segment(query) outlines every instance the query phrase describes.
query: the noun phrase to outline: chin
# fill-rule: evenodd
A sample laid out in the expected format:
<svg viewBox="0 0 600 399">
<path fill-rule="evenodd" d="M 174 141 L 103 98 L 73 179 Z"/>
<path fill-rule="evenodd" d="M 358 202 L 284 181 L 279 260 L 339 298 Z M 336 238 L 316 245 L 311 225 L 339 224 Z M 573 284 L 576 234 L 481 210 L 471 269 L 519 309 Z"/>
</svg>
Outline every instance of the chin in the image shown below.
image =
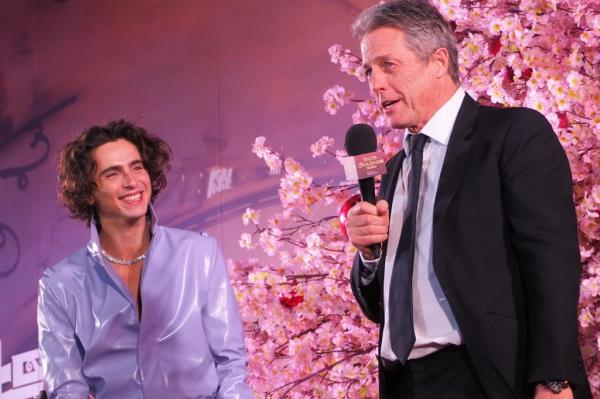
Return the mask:
<svg viewBox="0 0 600 399">
<path fill-rule="evenodd" d="M 141 206 L 139 210 L 134 210 L 124 211 L 123 213 L 127 218 L 134 219 L 138 219 L 146 216 L 148 210 L 147 206 L 142 209 Z"/>
<path fill-rule="evenodd" d="M 402 121 L 396 122 L 398 121 L 391 121 L 390 119 L 389 123 L 392 128 L 397 129 L 404 129 L 409 127 L 410 125 L 409 123 Z"/>
<path fill-rule="evenodd" d="M 145 214 L 143 215 L 133 215 L 129 214 L 131 215 L 126 215 L 125 218 L 128 224 L 135 224 L 139 222 L 145 218 Z"/>
</svg>

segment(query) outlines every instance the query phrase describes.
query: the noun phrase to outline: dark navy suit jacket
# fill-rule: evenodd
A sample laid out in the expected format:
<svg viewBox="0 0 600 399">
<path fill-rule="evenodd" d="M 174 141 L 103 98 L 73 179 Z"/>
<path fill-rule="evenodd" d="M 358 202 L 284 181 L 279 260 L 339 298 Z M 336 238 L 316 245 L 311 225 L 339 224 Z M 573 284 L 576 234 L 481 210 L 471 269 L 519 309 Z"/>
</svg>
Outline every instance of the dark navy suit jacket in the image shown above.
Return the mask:
<svg viewBox="0 0 600 399">
<path fill-rule="evenodd" d="M 535 382 L 551 379 L 566 379 L 572 382 L 576 399 L 592 398 L 581 359 L 578 343 L 577 307 L 581 269 L 576 218 L 572 196 L 572 178 L 565 153 L 547 120 L 536 111 L 524 108 L 494 108 L 480 105 L 467 95 L 463 101 L 450 137 L 435 200 L 433 234 L 433 267 L 454 314 L 468 352 L 489 399 L 530 398 Z M 363 285 L 359 276 L 360 258 L 356 258 L 351 276 L 352 289 L 365 315 L 383 328 L 382 292 L 385 258 L 385 249 L 375 278 L 369 285 Z M 402 150 L 387 163 L 388 170 L 382 181 L 379 196 L 391 204 L 404 155 Z M 380 368 L 380 378 L 385 378 L 385 371 Z"/>
</svg>

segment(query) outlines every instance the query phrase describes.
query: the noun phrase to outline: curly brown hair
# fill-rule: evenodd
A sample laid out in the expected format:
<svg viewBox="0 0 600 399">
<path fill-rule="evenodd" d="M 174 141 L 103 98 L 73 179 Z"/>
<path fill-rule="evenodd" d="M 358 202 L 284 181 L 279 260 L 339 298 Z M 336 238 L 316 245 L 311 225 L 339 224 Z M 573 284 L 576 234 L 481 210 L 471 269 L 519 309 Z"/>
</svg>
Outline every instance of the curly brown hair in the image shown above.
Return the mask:
<svg viewBox="0 0 600 399">
<path fill-rule="evenodd" d="M 93 178 L 96 168 L 96 164 L 91 154 L 94 149 L 109 142 L 113 142 L 119 139 L 125 139 L 136 146 L 140 154 L 144 166 L 149 174 L 152 185 L 151 202 L 167 185 L 166 173 L 170 168 L 170 161 L 172 157 L 172 151 L 168 144 L 163 140 L 150 134 L 144 129 L 125 120 L 111 121 L 105 126 L 94 126 L 82 132 L 79 137 L 68 143 L 60 153 L 58 167 L 59 179 L 58 196 L 70 212 L 73 218 L 86 221 L 88 225 L 95 213 L 94 206 L 89 202 L 96 185 Z"/>
</svg>

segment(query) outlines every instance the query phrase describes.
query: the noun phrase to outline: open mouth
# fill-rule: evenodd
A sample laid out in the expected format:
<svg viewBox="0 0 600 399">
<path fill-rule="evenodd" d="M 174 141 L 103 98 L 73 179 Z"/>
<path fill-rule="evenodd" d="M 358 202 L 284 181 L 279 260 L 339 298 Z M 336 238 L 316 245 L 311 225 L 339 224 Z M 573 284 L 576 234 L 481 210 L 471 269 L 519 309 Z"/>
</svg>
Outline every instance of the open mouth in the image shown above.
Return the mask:
<svg viewBox="0 0 600 399">
<path fill-rule="evenodd" d="M 121 197 L 121 199 L 129 204 L 139 204 L 142 198 L 142 192 L 136 192 L 138 193 L 131 194 Z"/>
</svg>

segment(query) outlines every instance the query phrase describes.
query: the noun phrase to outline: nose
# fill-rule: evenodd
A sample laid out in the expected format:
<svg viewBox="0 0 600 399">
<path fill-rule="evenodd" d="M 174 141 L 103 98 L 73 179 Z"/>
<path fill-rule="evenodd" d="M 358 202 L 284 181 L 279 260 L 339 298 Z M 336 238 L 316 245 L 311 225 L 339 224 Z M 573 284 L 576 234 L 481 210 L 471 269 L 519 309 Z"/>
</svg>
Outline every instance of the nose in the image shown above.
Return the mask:
<svg viewBox="0 0 600 399">
<path fill-rule="evenodd" d="M 123 178 L 122 183 L 124 187 L 132 187 L 136 185 L 136 180 L 133 173 L 130 171 L 125 171 L 123 175 Z"/>
<path fill-rule="evenodd" d="M 373 93 L 377 95 L 378 95 L 382 94 L 380 93 L 385 90 L 385 79 L 384 79 L 382 74 L 378 72 L 375 68 L 373 68 L 369 77 L 369 82 L 370 88 Z"/>
</svg>

